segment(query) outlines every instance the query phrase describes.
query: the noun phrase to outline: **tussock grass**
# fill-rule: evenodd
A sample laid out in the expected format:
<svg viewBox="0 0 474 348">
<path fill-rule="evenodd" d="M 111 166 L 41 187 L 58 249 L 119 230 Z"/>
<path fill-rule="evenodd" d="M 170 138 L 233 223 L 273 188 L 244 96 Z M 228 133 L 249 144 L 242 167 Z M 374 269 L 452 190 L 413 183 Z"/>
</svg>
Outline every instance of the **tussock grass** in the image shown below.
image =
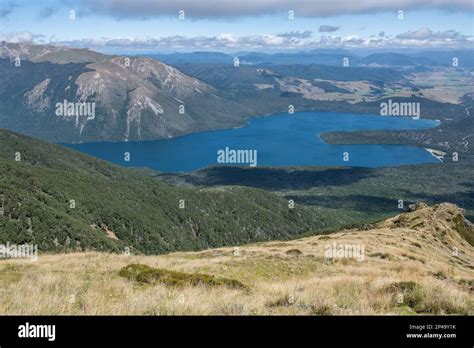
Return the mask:
<svg viewBox="0 0 474 348">
<path fill-rule="evenodd" d="M 425 229 L 417 230 L 406 227 L 397 227 L 389 220 L 377 225 L 375 229 L 366 231 L 351 230 L 333 234 L 329 241 L 317 236 L 285 242 L 260 243 L 241 247 L 237 256 L 232 247 L 193 252 L 172 253 L 158 256 L 126 255 L 94 252 L 48 255 L 40 255 L 37 261 L 10 259 L 0 261 L 0 314 L 41 315 L 49 314 L 110 315 L 115 314 L 146 315 L 353 315 L 394 314 L 404 315 L 435 314 L 474 315 L 473 278 L 474 250 L 445 219 L 438 225 L 435 218 L 430 218 Z M 325 259 L 325 246 L 333 243 L 340 245 L 362 244 L 365 249 L 365 258 L 361 262 L 353 258 Z M 291 250 L 298 250 L 302 253 L 295 257 L 287 254 Z M 423 256 L 425 263 L 406 255 Z M 414 247 L 412 242 L 421 244 L 422 249 Z M 453 247 L 459 252 L 453 257 Z"/>
<path fill-rule="evenodd" d="M 298 256 L 304 254 L 300 251 L 302 250 L 296 249 L 289 249 L 291 250 L 287 250 L 286 253 L 288 255 Z"/>
<path fill-rule="evenodd" d="M 195 274 L 190 274 L 182 272 L 171 271 L 162 269 L 157 269 L 141 264 L 132 264 L 123 268 L 119 271 L 119 275 L 130 280 L 134 280 L 141 283 L 152 284 L 158 282 L 165 285 L 176 286 L 195 286 L 199 285 L 210 286 L 225 286 L 236 289 L 245 289 L 247 286 L 236 280 L 227 278 L 215 277 L 211 275 L 193 273 Z"/>
</svg>

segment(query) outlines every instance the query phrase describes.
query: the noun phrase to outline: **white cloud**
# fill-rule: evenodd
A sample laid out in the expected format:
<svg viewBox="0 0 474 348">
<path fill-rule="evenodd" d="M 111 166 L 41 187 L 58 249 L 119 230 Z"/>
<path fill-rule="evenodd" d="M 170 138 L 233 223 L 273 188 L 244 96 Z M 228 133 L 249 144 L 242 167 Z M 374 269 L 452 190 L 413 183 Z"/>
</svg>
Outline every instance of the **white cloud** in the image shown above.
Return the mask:
<svg viewBox="0 0 474 348">
<path fill-rule="evenodd" d="M 238 43 L 238 39 L 235 35 L 228 33 L 224 34 L 221 34 L 218 38 L 224 42 L 229 44 L 233 44 Z"/>
<path fill-rule="evenodd" d="M 44 43 L 45 36 L 44 36 L 40 34 L 34 34 L 24 31 L 26 32 L 5 33 L 1 33 L 0 31 L 0 41 L 4 41 L 16 43 L 23 42 L 29 42 Z"/>
<path fill-rule="evenodd" d="M 230 33 L 223 33 L 217 36 L 207 37 L 203 36 L 187 37 L 178 35 L 165 37 L 155 37 L 103 38 L 68 41 L 47 40 L 43 35 L 37 35 L 27 32 L 0 34 L 0 40 L 14 42 L 31 41 L 37 43 L 49 43 L 102 50 L 213 50 L 217 51 L 236 50 L 256 50 L 334 48 L 402 48 L 406 47 L 427 48 L 435 47 L 446 48 L 474 48 L 474 37 L 464 35 L 454 30 L 449 30 L 441 32 L 435 32 L 426 27 L 402 33 L 394 37 L 383 34 L 367 36 L 349 35 L 344 37 L 333 35 L 322 35 L 319 39 L 313 38 L 310 32 L 294 32 L 275 34 L 240 36 Z"/>
<path fill-rule="evenodd" d="M 419 28 L 421 29 L 405 32 L 407 33 L 402 33 L 396 36 L 396 38 L 400 39 L 423 40 L 439 39 L 440 40 L 450 39 L 455 40 L 462 40 L 467 37 L 454 30 L 449 30 L 441 32 L 434 32 L 428 28 Z"/>
</svg>

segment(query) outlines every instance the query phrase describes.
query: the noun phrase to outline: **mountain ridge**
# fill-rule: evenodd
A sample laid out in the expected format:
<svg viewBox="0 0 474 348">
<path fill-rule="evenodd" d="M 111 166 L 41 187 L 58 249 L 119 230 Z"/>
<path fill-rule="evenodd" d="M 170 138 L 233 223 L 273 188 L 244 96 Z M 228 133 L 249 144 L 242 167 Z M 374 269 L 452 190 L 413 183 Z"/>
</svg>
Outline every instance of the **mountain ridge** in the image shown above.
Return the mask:
<svg viewBox="0 0 474 348">
<path fill-rule="evenodd" d="M 37 262 L 9 259 L 0 263 L 0 274 L 9 273 L 8 277 L 2 278 L 2 286 L 8 293 L 21 291 L 22 296 L 1 296 L 0 311 L 7 314 L 40 314 L 123 315 L 319 315 L 472 315 L 474 311 L 472 293 L 474 289 L 473 265 L 474 259 L 474 248 L 464 240 L 458 232 L 461 225 L 473 232 L 471 223 L 462 218 L 462 210 L 448 202 L 431 207 L 424 204 L 412 205 L 407 212 L 364 228 L 343 230 L 327 235 L 319 235 L 284 241 L 280 240 L 192 252 L 178 252 L 156 256 L 146 256 L 133 252 L 126 254 L 88 252 L 61 254 L 39 254 Z"/>
<path fill-rule="evenodd" d="M 149 140 L 172 137 L 196 131 L 236 126 L 250 113 L 245 106 L 227 98 L 221 91 L 166 64 L 148 57 L 109 56 L 83 49 L 74 49 L 51 46 L 1 43 L 0 55 L 0 70 L 6 87 L 0 89 L 2 112 L 0 116 L 0 126 L 41 138 L 61 142 Z M 64 101 L 77 107 L 93 107 L 94 115 L 86 115 L 76 112 L 58 114 L 58 106 Z M 16 56 L 20 57 L 20 65 L 16 66 Z"/>
</svg>

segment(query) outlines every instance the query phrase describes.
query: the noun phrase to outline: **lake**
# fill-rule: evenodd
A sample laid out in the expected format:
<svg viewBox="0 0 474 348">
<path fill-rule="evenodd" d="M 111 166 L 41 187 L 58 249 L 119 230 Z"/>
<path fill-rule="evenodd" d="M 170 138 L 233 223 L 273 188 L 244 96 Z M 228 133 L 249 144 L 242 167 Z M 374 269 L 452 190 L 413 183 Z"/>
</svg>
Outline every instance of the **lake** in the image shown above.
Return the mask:
<svg viewBox="0 0 474 348">
<path fill-rule="evenodd" d="M 230 165 L 285 166 L 347 166 L 370 167 L 395 166 L 408 164 L 435 163 L 440 161 L 423 148 L 400 145 L 337 145 L 327 144 L 320 138 L 319 134 L 330 131 L 383 130 L 417 130 L 431 128 L 438 125 L 439 121 L 421 119 L 415 120 L 409 117 L 397 117 L 328 112 L 299 112 L 292 115 L 287 113 L 249 119 L 244 127 L 195 133 L 170 139 L 130 142 L 101 142 L 78 144 L 62 144 L 68 147 L 123 166 L 132 167 L 148 167 L 164 172 L 186 172 L 222 163 Z M 130 155 L 127 162 L 124 155 L 127 151 Z"/>
</svg>

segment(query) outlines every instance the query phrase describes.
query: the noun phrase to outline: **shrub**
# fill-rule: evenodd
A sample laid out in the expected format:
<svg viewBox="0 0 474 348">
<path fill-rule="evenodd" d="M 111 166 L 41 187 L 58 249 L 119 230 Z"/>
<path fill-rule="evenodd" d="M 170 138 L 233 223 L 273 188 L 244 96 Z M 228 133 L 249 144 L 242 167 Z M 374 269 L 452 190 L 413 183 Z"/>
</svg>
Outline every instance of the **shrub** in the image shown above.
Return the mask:
<svg viewBox="0 0 474 348">
<path fill-rule="evenodd" d="M 318 306 L 314 305 L 312 306 L 311 307 L 311 314 L 314 315 L 327 316 L 332 315 L 332 310 L 330 306 L 328 305 L 322 305 Z"/>
<path fill-rule="evenodd" d="M 369 254 L 370 257 L 374 257 L 382 259 L 392 260 L 395 258 L 391 255 L 386 253 L 382 253 L 378 252 L 377 253 L 373 253 Z"/>
<path fill-rule="evenodd" d="M 176 286 L 183 286 L 188 285 L 195 286 L 199 285 L 212 286 L 226 286 L 235 289 L 246 289 L 245 285 L 238 281 L 233 279 L 216 277 L 211 275 L 194 273 L 193 274 L 153 268 L 142 264 L 132 264 L 123 268 L 119 271 L 119 275 L 130 280 L 134 280 L 140 283 L 151 284 L 158 282 L 165 285 Z"/>
<path fill-rule="evenodd" d="M 298 256 L 304 254 L 298 249 L 289 249 L 291 250 L 287 250 L 286 253 L 288 255 Z"/>
<path fill-rule="evenodd" d="M 441 271 L 438 271 L 433 274 L 434 277 L 438 279 L 445 280 L 447 279 L 447 277 L 445 273 Z"/>
</svg>

